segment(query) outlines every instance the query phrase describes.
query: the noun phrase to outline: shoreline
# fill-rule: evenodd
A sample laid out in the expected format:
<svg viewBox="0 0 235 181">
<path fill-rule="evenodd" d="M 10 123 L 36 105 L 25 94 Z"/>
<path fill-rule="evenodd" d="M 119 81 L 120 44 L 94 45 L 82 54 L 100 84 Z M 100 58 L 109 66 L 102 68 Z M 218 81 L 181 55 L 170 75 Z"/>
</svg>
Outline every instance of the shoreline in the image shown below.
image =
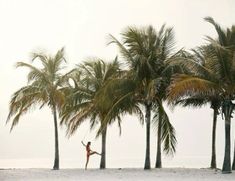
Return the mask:
<svg viewBox="0 0 235 181">
<path fill-rule="evenodd" d="M 95 180 L 99 181 L 108 180 L 115 181 L 124 180 L 122 181 L 131 180 L 136 181 L 145 180 L 154 181 L 152 180 L 165 181 L 176 181 L 187 180 L 191 181 L 202 180 L 216 181 L 223 180 L 235 180 L 235 172 L 228 174 L 222 174 L 220 169 L 200 168 L 163 168 L 159 169 L 157 168 L 153 168 L 150 170 L 145 170 L 142 168 L 110 168 L 102 170 L 93 168 L 87 170 L 79 168 L 73 168 L 56 170 L 45 168 L 29 168 L 25 169 L 11 168 L 9 169 L 0 169 L 0 180 L 8 181 L 14 181 L 23 180 L 21 181 L 38 180 L 52 181 L 54 180 L 59 181 L 76 180 L 83 181 Z"/>
</svg>

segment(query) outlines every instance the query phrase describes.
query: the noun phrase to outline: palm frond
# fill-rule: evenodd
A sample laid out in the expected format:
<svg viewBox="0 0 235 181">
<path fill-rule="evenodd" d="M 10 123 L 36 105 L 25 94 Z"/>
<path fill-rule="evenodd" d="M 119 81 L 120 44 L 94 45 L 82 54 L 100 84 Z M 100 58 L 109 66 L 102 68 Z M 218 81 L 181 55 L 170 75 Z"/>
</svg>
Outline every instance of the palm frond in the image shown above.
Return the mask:
<svg viewBox="0 0 235 181">
<path fill-rule="evenodd" d="M 153 119 L 154 129 L 158 128 L 160 125 L 161 133 L 161 140 L 157 140 L 164 144 L 163 151 L 168 155 L 173 155 L 176 151 L 176 145 L 177 143 L 175 130 L 171 123 L 170 122 L 169 118 L 162 105 L 160 104 L 159 104 L 155 107 L 154 111 L 155 113 Z"/>
<path fill-rule="evenodd" d="M 169 85 L 167 96 L 168 103 L 171 104 L 184 98 L 185 98 L 197 95 L 202 97 L 207 95 L 208 96 L 212 96 L 212 95 L 216 96 L 216 93 L 220 92 L 221 90 L 219 86 L 215 83 L 208 80 L 206 80 L 202 78 L 188 75 L 182 74 L 180 75 L 176 75 L 173 79 L 170 86 Z"/>
<path fill-rule="evenodd" d="M 216 30 L 216 33 L 217 31 L 219 41 L 222 46 L 227 46 L 227 41 L 226 36 L 224 30 L 219 26 L 220 25 L 216 23 L 212 17 L 206 17 L 203 19 L 213 25 Z"/>
<path fill-rule="evenodd" d="M 127 61 L 127 65 L 128 67 L 130 66 L 132 62 L 134 62 L 132 55 L 130 53 L 121 42 L 112 35 L 110 33 L 109 37 L 110 41 L 109 41 L 108 45 L 111 44 L 116 44 L 118 47 L 120 52 L 123 57 Z"/>
</svg>

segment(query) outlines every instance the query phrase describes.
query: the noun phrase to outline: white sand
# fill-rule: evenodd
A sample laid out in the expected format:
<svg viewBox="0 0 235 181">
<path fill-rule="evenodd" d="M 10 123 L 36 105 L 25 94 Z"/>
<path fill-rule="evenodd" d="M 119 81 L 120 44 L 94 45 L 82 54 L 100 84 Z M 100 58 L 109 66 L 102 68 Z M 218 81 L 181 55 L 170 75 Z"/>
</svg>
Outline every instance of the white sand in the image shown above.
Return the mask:
<svg viewBox="0 0 235 181">
<path fill-rule="evenodd" d="M 204 180 L 208 181 L 231 180 L 235 180 L 235 171 L 231 174 L 223 174 L 218 169 L 218 171 L 207 169 L 196 169 L 174 168 L 166 168 L 162 169 L 153 169 L 149 171 L 146 171 L 142 169 L 105 169 L 107 170 L 91 169 L 86 171 L 81 169 L 62 169 L 57 171 L 46 169 L 8 169 L 0 170 L 0 181 L 29 181 L 34 180 L 63 181 L 73 181 L 77 180 L 82 181 L 92 181 L 90 180 L 99 181 L 116 181 L 120 180 L 129 181 L 141 181 L 145 180 L 152 181 L 180 181 L 184 180 L 195 181 Z"/>
</svg>

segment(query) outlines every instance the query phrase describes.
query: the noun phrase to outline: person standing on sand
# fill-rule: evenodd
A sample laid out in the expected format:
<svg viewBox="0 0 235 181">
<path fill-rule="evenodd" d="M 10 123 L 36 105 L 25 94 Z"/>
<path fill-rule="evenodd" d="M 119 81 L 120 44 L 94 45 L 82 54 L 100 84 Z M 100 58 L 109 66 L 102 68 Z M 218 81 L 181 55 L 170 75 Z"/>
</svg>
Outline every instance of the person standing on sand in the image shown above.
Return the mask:
<svg viewBox="0 0 235 181">
<path fill-rule="evenodd" d="M 81 142 L 84 147 L 86 147 L 87 156 L 86 154 L 86 156 L 87 160 L 86 158 L 85 170 L 87 170 L 87 166 L 89 161 L 89 157 L 94 154 L 101 155 L 101 154 L 95 151 L 92 151 L 90 148 L 91 142 L 89 141 L 86 146 L 82 140 Z"/>
</svg>

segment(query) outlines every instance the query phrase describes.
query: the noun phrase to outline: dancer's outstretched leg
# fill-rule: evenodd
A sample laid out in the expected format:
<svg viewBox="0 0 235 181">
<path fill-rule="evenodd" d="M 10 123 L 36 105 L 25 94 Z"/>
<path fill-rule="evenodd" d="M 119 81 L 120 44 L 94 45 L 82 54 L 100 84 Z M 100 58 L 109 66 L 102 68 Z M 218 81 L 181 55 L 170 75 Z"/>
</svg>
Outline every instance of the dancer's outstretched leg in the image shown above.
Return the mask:
<svg viewBox="0 0 235 181">
<path fill-rule="evenodd" d="M 96 154 L 101 156 L 101 154 L 95 151 L 94 150 L 91 154 L 90 152 L 90 155 Z"/>
</svg>

